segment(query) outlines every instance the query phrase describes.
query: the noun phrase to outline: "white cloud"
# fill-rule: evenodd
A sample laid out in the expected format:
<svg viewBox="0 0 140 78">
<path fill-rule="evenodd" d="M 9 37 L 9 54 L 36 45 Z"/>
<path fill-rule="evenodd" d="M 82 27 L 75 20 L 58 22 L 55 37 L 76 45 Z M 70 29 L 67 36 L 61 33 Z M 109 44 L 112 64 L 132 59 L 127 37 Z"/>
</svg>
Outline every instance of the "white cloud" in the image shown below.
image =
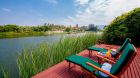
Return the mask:
<svg viewBox="0 0 140 78">
<path fill-rule="evenodd" d="M 90 1 L 88 0 L 76 0 L 74 1 L 80 5 L 83 5 L 88 3 Z"/>
<path fill-rule="evenodd" d="M 4 11 L 7 12 L 11 12 L 11 10 L 7 8 L 0 8 Z"/>
<path fill-rule="evenodd" d="M 43 0 L 49 3 L 54 4 L 54 5 L 58 3 L 58 1 L 56 0 Z"/>
<path fill-rule="evenodd" d="M 83 25 L 87 25 L 92 23 L 93 24 L 109 24 L 109 22 L 113 20 L 116 17 L 122 14 L 123 13 L 127 12 L 137 7 L 140 7 L 140 0 L 75 0 L 76 2 L 80 2 L 78 3 L 82 5 L 78 6 L 76 6 L 82 8 L 84 3 L 85 4 L 87 5 L 85 9 L 85 6 L 83 11 L 83 9 L 78 9 L 76 14 L 73 16 L 68 16 L 67 19 L 64 20 L 65 23 L 70 24 L 74 24 L 72 25 L 78 24 Z"/>
</svg>

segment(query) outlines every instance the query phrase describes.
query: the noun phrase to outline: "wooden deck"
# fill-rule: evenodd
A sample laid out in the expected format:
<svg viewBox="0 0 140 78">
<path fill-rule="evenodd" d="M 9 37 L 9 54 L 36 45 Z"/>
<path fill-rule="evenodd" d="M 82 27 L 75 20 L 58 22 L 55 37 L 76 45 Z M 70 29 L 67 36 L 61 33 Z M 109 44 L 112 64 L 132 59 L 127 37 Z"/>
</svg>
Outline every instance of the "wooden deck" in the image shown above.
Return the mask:
<svg viewBox="0 0 140 78">
<path fill-rule="evenodd" d="M 43 71 L 39 73 L 32 77 L 33 78 L 85 78 L 88 74 L 85 72 L 78 66 L 77 65 L 69 71 L 68 69 L 69 67 L 68 68 L 68 64 L 65 60 L 51 67 L 50 68 Z M 136 56 L 129 67 L 128 68 L 121 76 L 121 78 L 140 78 L 140 47 L 136 47 L 137 49 L 137 54 Z M 110 47 L 114 48 L 118 49 L 120 47 L 115 45 L 109 45 L 101 44 L 99 45 L 95 45 L 98 47 L 105 47 L 112 46 Z M 89 53 L 88 50 L 85 50 L 81 52 L 77 55 L 80 55 L 85 57 L 89 57 L 88 54 Z M 95 61 L 97 61 L 97 58 L 95 56 L 93 56 L 91 57 L 89 58 Z"/>
</svg>

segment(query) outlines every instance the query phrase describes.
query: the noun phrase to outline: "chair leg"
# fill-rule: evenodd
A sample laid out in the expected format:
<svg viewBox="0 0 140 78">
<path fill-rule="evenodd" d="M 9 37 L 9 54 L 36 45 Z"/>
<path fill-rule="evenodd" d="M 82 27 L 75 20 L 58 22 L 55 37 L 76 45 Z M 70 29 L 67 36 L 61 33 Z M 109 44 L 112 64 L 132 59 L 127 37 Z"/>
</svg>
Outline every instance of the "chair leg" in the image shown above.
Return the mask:
<svg viewBox="0 0 140 78">
<path fill-rule="evenodd" d="M 89 50 L 89 57 L 91 57 L 92 50 Z"/>
<path fill-rule="evenodd" d="M 69 70 L 70 72 L 71 68 L 76 66 L 75 63 L 72 67 L 71 64 L 71 62 L 68 62 L 69 66 L 68 64 Z"/>
<path fill-rule="evenodd" d="M 90 50 L 88 50 L 89 52 L 89 57 L 90 55 Z"/>
<path fill-rule="evenodd" d="M 71 63 L 69 61 L 69 72 L 71 68 Z"/>
<path fill-rule="evenodd" d="M 103 59 L 101 59 L 98 57 L 97 56 L 98 63 L 101 64 L 101 60 Z"/>
<path fill-rule="evenodd" d="M 92 56 L 92 51 L 91 49 L 90 56 Z"/>
</svg>

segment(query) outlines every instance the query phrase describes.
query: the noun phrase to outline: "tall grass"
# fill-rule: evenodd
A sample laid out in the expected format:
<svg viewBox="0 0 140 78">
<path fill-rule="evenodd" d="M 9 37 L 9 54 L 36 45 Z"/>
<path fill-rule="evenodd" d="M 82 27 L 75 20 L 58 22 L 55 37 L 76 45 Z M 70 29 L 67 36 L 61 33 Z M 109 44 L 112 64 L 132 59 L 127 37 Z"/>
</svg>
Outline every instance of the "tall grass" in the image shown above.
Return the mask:
<svg viewBox="0 0 140 78">
<path fill-rule="evenodd" d="M 9 74 L 6 70 L 1 64 L 0 66 L 0 78 L 9 78 Z"/>
<path fill-rule="evenodd" d="M 90 46 L 91 46 L 96 43 L 96 40 L 101 37 L 100 36 L 96 36 L 98 35 L 91 33 L 93 34 L 86 34 L 82 36 L 70 37 L 60 39 L 60 41 L 56 43 L 54 43 L 50 46 L 46 46 L 48 45 L 44 43 L 40 44 L 37 48 L 31 48 L 27 50 L 26 48 L 26 50 L 24 49 L 22 53 L 18 55 L 17 60 L 17 64 L 19 71 L 19 76 L 22 78 L 28 78 L 42 71 L 43 70 L 48 68 L 58 63 L 63 60 L 68 56 L 72 54 L 75 54 L 85 49 Z"/>
</svg>

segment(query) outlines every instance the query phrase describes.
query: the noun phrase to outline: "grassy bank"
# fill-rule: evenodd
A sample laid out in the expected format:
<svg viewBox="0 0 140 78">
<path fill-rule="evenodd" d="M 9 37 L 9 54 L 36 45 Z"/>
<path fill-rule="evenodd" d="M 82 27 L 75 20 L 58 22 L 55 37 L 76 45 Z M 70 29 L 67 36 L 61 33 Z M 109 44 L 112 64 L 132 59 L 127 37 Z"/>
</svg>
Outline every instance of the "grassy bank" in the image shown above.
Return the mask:
<svg viewBox="0 0 140 78">
<path fill-rule="evenodd" d="M 57 43 L 53 43 L 52 46 L 46 46 L 48 45 L 43 43 L 38 46 L 38 47 L 34 49 L 35 48 L 31 48 L 27 50 L 23 50 L 21 54 L 18 55 L 17 60 L 17 64 L 19 72 L 19 76 L 22 78 L 28 78 L 42 71 L 43 70 L 48 68 L 58 63 L 63 60 L 68 56 L 72 54 L 75 54 L 92 45 L 95 44 L 97 39 L 101 37 L 100 36 L 96 36 L 98 35 L 91 33 L 93 34 L 86 34 L 82 36 L 74 37 L 63 38 Z"/>
<path fill-rule="evenodd" d="M 0 38 L 15 38 L 22 37 L 35 36 L 43 36 L 57 34 L 67 34 L 67 32 L 61 32 L 51 31 L 48 31 L 44 32 L 0 32 Z"/>
<path fill-rule="evenodd" d="M 43 32 L 0 32 L 0 38 L 13 38 L 22 37 L 35 36 L 45 35 L 45 33 Z"/>
</svg>

